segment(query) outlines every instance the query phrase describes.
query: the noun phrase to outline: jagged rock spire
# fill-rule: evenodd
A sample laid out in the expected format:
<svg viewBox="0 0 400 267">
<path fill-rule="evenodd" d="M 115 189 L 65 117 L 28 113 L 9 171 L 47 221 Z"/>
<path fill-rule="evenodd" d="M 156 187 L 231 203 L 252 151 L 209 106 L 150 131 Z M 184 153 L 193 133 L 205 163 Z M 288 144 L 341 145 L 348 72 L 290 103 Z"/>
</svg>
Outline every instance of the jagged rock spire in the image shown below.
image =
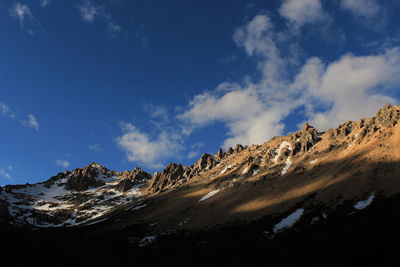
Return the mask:
<svg viewBox="0 0 400 267">
<path fill-rule="evenodd" d="M 224 154 L 222 149 L 221 146 L 218 150 L 216 158 L 217 160 L 221 160 L 223 158 Z"/>
</svg>

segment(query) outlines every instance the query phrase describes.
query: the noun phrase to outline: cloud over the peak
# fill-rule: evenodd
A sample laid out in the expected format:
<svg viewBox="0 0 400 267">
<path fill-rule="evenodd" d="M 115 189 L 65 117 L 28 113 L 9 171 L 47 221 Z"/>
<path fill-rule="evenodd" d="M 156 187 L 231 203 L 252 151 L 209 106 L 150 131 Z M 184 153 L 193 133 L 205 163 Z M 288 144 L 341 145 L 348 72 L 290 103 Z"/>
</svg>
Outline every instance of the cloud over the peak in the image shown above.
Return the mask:
<svg viewBox="0 0 400 267">
<path fill-rule="evenodd" d="M 66 169 L 67 168 L 71 165 L 70 164 L 67 160 L 59 159 L 57 159 L 55 162 L 56 165 L 62 167 Z"/>
<path fill-rule="evenodd" d="M 357 119 L 370 116 L 380 107 L 389 102 L 393 103 L 396 100 L 390 97 L 392 91 L 400 82 L 400 47 L 395 47 L 373 55 L 362 55 L 344 54 L 334 62 L 326 63 L 316 57 L 305 58 L 303 65 L 291 60 L 297 55 L 288 53 L 289 47 L 282 45 L 281 40 L 282 34 L 276 31 L 270 19 L 264 15 L 258 15 L 244 26 L 239 28 L 234 35 L 234 39 L 237 45 L 245 50 L 247 55 L 256 59 L 259 72 L 255 79 L 247 77 L 240 83 L 232 83 L 224 82 L 214 90 L 194 96 L 182 113 L 177 116 L 192 130 L 217 122 L 224 124 L 228 128 L 227 137 L 224 143 L 225 147 L 240 143 L 248 145 L 264 142 L 273 136 L 283 134 L 285 129 L 284 120 L 296 109 L 304 110 L 304 116 L 320 130 L 324 130 L 330 127 L 335 127 L 340 123 L 349 119 Z M 285 41 L 290 40 L 291 36 L 287 34 Z"/>
<path fill-rule="evenodd" d="M 4 167 L 0 168 L 0 176 L 1 176 L 7 179 L 8 180 L 12 179 L 11 178 L 10 170 L 11 171 L 13 170 L 12 166 L 6 166 L 8 167 Z"/>
<path fill-rule="evenodd" d="M 319 106 L 312 103 L 308 103 L 309 107 L 308 115 L 309 119 L 313 124 L 321 129 L 325 129 L 329 127 L 334 127 L 346 120 L 355 120 L 364 117 L 370 116 L 386 103 L 395 103 L 396 101 L 390 95 L 390 90 L 395 89 L 400 82 L 400 48 L 397 47 L 376 55 L 358 56 L 347 54 L 325 67 L 322 62 L 316 59 L 311 59 L 306 63 L 298 77 L 303 76 L 303 80 L 306 84 L 306 93 L 318 100 L 319 105 L 331 107 L 326 110 L 321 112 L 316 111 L 318 108 L 309 108 L 315 106 Z"/>
<path fill-rule="evenodd" d="M 142 131 L 131 123 L 121 123 L 123 134 L 116 138 L 116 143 L 125 153 L 128 161 L 140 163 L 148 167 L 155 168 L 159 168 L 163 166 L 165 159 L 174 155 L 181 150 L 181 145 L 179 141 L 179 136 L 166 131 L 161 131 L 156 138 L 153 138 L 148 134 Z"/>
</svg>

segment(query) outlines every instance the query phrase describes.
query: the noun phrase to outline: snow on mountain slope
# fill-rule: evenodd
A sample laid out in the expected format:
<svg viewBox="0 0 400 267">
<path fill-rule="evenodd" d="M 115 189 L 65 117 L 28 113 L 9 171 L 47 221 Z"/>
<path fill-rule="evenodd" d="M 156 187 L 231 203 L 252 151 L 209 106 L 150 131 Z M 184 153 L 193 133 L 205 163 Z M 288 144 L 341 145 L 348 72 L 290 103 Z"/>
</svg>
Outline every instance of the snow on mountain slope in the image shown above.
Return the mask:
<svg viewBox="0 0 400 267">
<path fill-rule="evenodd" d="M 100 165 L 93 163 L 84 168 L 75 170 L 71 172 L 62 173 L 46 182 L 30 185 L 6 186 L 0 193 L 0 199 L 9 203 L 9 213 L 14 220 L 13 224 L 20 224 L 27 223 L 39 227 L 48 227 L 71 226 L 83 224 L 103 216 L 107 214 L 120 205 L 126 205 L 139 198 L 141 194 L 140 189 L 144 183 L 150 176 L 139 169 L 133 171 L 134 175 L 129 178 L 125 177 L 121 179 L 122 173 L 112 172 Z M 75 179 L 86 180 L 87 184 L 70 182 Z M 121 188 L 121 184 L 127 184 L 126 180 L 132 184 L 129 188 Z M 76 188 L 72 185 L 75 183 Z"/>
</svg>

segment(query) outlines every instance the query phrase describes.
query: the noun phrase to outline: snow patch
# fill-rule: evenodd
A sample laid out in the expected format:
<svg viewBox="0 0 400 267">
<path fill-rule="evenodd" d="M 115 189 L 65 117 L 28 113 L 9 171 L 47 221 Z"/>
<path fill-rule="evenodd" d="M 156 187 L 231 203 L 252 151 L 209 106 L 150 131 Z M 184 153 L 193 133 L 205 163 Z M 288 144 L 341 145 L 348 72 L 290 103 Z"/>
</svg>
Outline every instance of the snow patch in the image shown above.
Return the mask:
<svg viewBox="0 0 400 267">
<path fill-rule="evenodd" d="M 358 210 L 361 210 L 367 207 L 371 204 L 375 197 L 375 195 L 373 194 L 369 196 L 368 199 L 361 201 L 357 202 L 353 207 Z"/>
<path fill-rule="evenodd" d="M 283 230 L 283 229 L 292 227 L 300 218 L 303 214 L 304 213 L 304 209 L 302 208 L 300 209 L 298 209 L 294 212 L 285 218 L 280 221 L 279 223 L 274 226 L 273 230 L 275 233 Z"/>
<path fill-rule="evenodd" d="M 220 173 L 221 174 L 223 174 L 232 169 L 233 165 L 228 165 L 230 166 L 226 166 Z"/>
<path fill-rule="evenodd" d="M 290 156 L 289 156 L 286 161 L 285 165 L 281 172 L 281 174 L 282 176 L 286 174 L 286 173 L 290 167 L 292 163 L 291 158 L 290 160 Z"/>
<path fill-rule="evenodd" d="M 279 147 L 275 150 L 276 155 L 273 160 L 274 163 L 277 163 L 279 157 L 280 157 L 282 149 L 286 147 L 288 147 L 289 150 L 292 151 L 292 148 L 289 142 L 285 141 L 281 143 Z"/>
<path fill-rule="evenodd" d="M 247 172 L 248 172 L 250 167 L 247 167 L 243 170 L 242 175 L 247 174 Z"/>
<path fill-rule="evenodd" d="M 210 192 L 204 196 L 199 200 L 199 202 L 202 201 L 206 200 L 210 198 L 219 192 L 221 190 L 214 190 Z"/>
<path fill-rule="evenodd" d="M 157 237 L 155 236 L 148 236 L 144 237 L 144 238 L 140 240 L 139 245 L 139 247 L 144 247 L 153 243 L 154 243 Z"/>
<path fill-rule="evenodd" d="M 147 204 L 141 204 L 143 205 L 138 205 L 134 207 L 126 209 L 128 210 L 135 211 L 133 210 L 138 210 L 142 208 L 147 206 Z"/>
</svg>

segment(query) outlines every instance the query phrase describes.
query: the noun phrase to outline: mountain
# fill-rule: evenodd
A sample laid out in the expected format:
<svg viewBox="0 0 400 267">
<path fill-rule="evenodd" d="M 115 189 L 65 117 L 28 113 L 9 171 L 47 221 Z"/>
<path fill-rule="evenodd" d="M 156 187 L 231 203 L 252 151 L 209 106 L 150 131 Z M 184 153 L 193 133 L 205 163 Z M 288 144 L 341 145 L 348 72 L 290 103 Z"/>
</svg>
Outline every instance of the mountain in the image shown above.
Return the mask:
<svg viewBox="0 0 400 267">
<path fill-rule="evenodd" d="M 238 145 L 225 151 L 219 149 L 215 155 L 204 154 L 191 167 L 173 163 L 167 165 L 162 172 L 157 172 L 152 175 L 139 168 L 125 172 L 111 171 L 97 163 L 59 174 L 42 183 L 21 185 L 10 185 L 0 188 L 0 221 L 3 230 L 0 237 L 12 248 L 22 241 L 28 251 L 40 241 L 39 251 L 29 255 L 42 261 L 50 250 L 57 255 L 62 255 L 68 264 L 75 265 L 102 262 L 101 258 L 92 259 L 81 251 L 116 253 L 118 259 L 110 257 L 115 262 L 124 261 L 128 255 L 150 265 L 172 262 L 176 265 L 217 265 L 217 260 L 223 259 L 226 265 L 262 265 L 266 262 L 276 265 L 330 265 L 348 263 L 366 253 L 375 260 L 378 252 L 390 252 L 389 241 L 395 241 L 400 235 L 400 213 L 396 211 L 400 198 L 400 125 L 400 106 L 386 105 L 371 118 L 346 122 L 333 129 L 321 132 L 306 123 L 301 130 L 285 136 L 275 137 L 263 144 L 248 146 Z M 68 247 L 67 251 L 50 248 L 53 243 L 61 247 Z"/>
</svg>

